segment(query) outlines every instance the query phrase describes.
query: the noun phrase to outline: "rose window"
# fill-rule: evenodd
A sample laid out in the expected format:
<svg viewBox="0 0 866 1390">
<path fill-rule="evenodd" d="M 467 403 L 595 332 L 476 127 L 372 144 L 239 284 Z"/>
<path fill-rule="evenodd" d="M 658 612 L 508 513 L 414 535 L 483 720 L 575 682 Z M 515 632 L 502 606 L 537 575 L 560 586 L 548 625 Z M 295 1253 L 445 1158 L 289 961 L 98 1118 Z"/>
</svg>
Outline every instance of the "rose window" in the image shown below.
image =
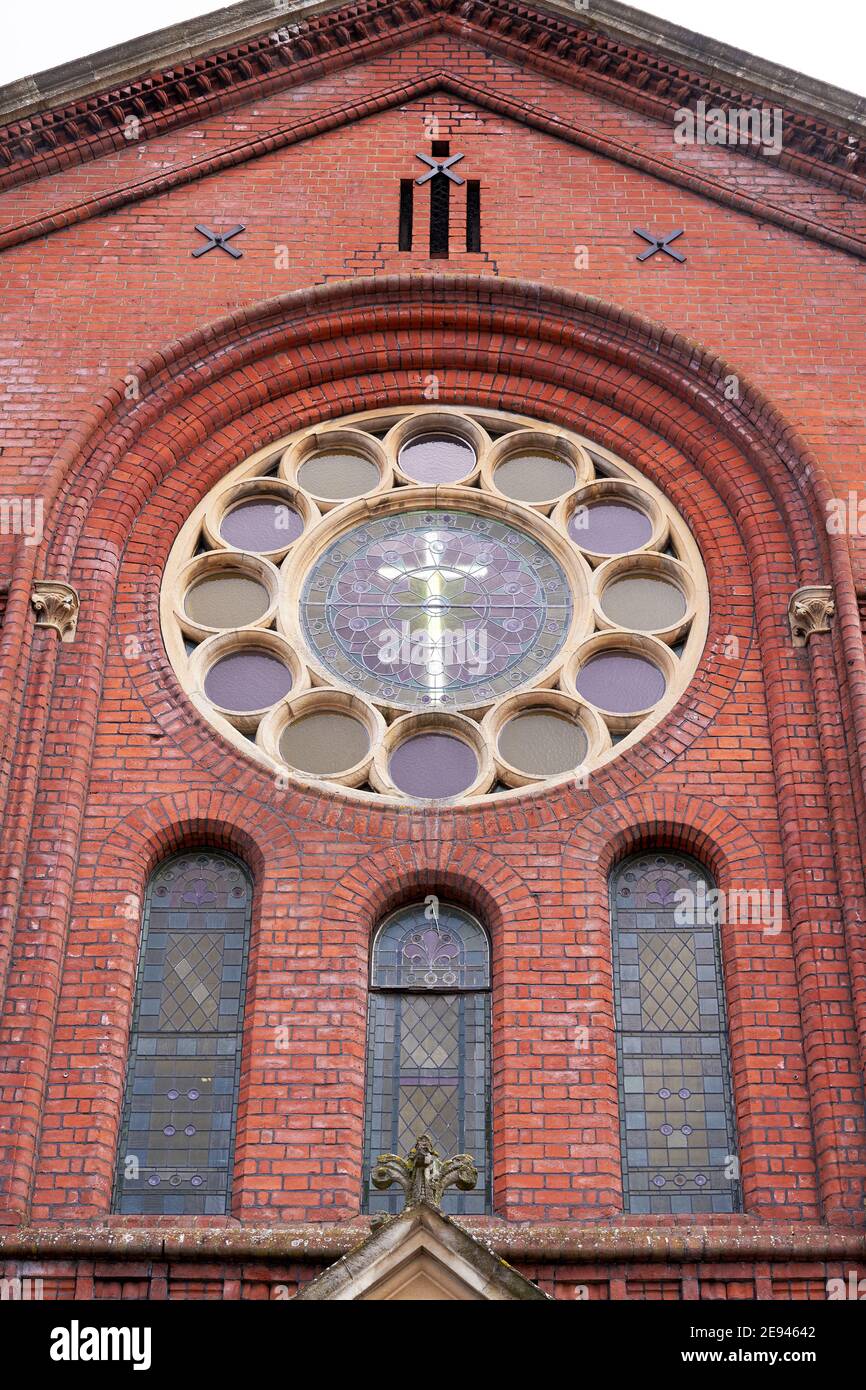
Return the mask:
<svg viewBox="0 0 866 1390">
<path fill-rule="evenodd" d="M 706 636 L 707 590 L 701 558 L 687 527 L 662 494 L 626 462 L 573 432 L 497 412 L 407 409 L 366 414 L 279 440 L 234 469 L 197 507 L 174 542 L 163 586 L 163 631 L 171 663 L 195 704 L 222 734 L 289 783 L 334 786 L 348 795 L 428 802 L 515 794 L 515 790 L 585 776 L 638 740 L 674 703 L 693 673 Z"/>
</svg>

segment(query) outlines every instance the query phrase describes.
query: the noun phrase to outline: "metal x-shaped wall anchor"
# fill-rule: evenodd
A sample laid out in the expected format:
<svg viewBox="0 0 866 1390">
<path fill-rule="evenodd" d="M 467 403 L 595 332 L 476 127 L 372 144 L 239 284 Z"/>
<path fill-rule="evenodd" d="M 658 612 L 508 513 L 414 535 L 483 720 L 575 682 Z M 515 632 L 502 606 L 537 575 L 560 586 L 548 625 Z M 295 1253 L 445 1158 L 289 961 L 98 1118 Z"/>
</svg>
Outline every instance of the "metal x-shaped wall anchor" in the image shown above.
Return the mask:
<svg viewBox="0 0 866 1390">
<path fill-rule="evenodd" d="M 216 248 L 222 249 L 235 259 L 242 257 L 243 252 L 228 245 L 228 241 L 239 233 L 245 230 L 245 224 L 238 224 L 227 231 L 219 233 L 213 232 L 200 224 L 196 224 L 194 229 L 207 239 L 207 244 L 191 252 L 192 256 L 196 258 L 201 256 Z"/>
<path fill-rule="evenodd" d="M 636 257 L 641 262 L 651 258 L 657 251 L 663 251 L 672 258 L 682 263 L 686 261 L 686 257 L 675 250 L 670 250 L 670 243 L 682 235 L 684 229 L 676 230 L 664 237 L 658 238 L 642 229 L 633 229 L 634 233 L 650 243 L 650 249 L 643 252 Z"/>
<path fill-rule="evenodd" d="M 464 180 L 457 174 L 451 171 L 451 166 L 464 158 L 463 154 L 459 153 L 440 160 L 424 154 L 416 154 L 416 158 L 430 166 L 429 171 L 415 181 L 417 185 L 422 185 L 432 178 L 437 174 L 443 174 L 457 185 L 463 184 Z"/>
</svg>

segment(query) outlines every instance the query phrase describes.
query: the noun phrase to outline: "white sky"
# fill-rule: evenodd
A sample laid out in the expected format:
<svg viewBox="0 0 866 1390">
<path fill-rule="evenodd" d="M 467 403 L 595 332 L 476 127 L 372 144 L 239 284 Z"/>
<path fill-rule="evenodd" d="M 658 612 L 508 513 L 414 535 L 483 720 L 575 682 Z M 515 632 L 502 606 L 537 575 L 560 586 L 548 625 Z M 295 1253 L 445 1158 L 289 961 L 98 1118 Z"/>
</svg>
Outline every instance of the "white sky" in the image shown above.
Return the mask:
<svg viewBox="0 0 866 1390">
<path fill-rule="evenodd" d="M 866 2 L 859 0 L 781 0 L 711 0 L 644 0 L 633 7 L 860 94 L 866 87 Z M 220 7 L 214 0 L 148 0 L 146 7 L 117 0 L 34 0 L 29 5 L 17 0 L 0 0 L 4 12 L 0 17 L 0 85 Z"/>
</svg>

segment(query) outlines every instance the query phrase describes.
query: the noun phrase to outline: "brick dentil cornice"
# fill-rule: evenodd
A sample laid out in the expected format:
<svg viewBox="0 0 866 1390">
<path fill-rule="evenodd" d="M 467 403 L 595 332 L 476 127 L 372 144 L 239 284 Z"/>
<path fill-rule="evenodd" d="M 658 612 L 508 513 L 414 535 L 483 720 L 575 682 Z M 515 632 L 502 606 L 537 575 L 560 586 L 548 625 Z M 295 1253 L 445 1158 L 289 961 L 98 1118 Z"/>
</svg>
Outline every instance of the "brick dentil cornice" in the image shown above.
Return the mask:
<svg viewBox="0 0 866 1390">
<path fill-rule="evenodd" d="M 289 36 L 278 36 L 279 18 L 270 21 L 266 32 L 221 50 L 0 126 L 0 190 L 124 147 L 128 118 L 139 120 L 143 139 L 358 61 L 419 38 L 437 28 L 456 33 L 565 82 L 594 90 L 614 101 L 670 124 L 675 110 L 705 100 L 710 106 L 741 107 L 779 100 L 759 91 L 742 90 L 705 71 L 602 31 L 597 18 L 568 17 L 511 0 L 364 0 L 316 14 L 302 7 L 287 11 L 283 18 Z M 836 123 L 807 111 L 783 108 L 785 148 L 778 161 L 802 175 L 862 197 L 866 189 L 866 133 L 854 110 L 849 121 Z M 741 145 L 737 153 L 760 152 Z"/>
</svg>

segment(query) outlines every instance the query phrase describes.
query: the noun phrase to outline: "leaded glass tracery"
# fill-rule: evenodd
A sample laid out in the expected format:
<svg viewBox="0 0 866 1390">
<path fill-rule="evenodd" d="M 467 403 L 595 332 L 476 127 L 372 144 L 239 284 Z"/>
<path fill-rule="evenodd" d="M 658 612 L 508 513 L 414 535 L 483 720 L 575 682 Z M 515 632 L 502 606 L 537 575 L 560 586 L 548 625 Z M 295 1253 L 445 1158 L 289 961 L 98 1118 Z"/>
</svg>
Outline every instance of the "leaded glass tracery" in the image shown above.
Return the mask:
<svg viewBox="0 0 866 1390">
<path fill-rule="evenodd" d="M 241 1052 L 243 1011 L 249 941 L 252 888 L 246 869 L 230 855 L 199 851 L 168 859 L 153 872 L 146 893 L 140 954 L 129 1046 L 127 1079 L 116 1174 L 114 1210 L 130 1214 L 223 1214 L 228 1211 Z"/>
<path fill-rule="evenodd" d="M 444 1200 L 444 1210 L 478 1215 L 489 1210 L 490 1013 L 489 1008 L 490 961 L 489 942 L 481 923 L 460 908 L 440 903 L 436 911 L 422 903 L 398 910 L 381 924 L 373 943 L 368 1028 L 364 1179 L 366 1204 L 369 1211 L 395 1211 L 400 1207 L 397 1193 L 375 1191 L 369 1175 L 379 1152 L 407 1153 L 421 1133 L 428 1133 L 440 1155 L 470 1152 L 480 1174 L 476 1189 L 468 1194 L 450 1190 Z"/>
<path fill-rule="evenodd" d="M 729 1212 L 741 1209 L 719 930 L 710 877 L 697 862 L 680 855 L 655 853 L 635 856 L 621 863 L 612 874 L 610 887 L 624 1204 L 628 1212 L 663 1214 Z"/>
<path fill-rule="evenodd" d="M 412 511 L 360 523 L 326 550 L 310 572 L 301 597 L 302 625 L 311 650 L 332 676 L 378 699 L 416 708 L 456 708 L 493 701 L 498 695 L 526 685 L 546 670 L 564 644 L 570 627 L 572 601 L 568 578 L 552 554 L 528 534 L 507 523 L 456 510 Z M 393 644 L 383 643 L 383 629 L 396 635 Z"/>
</svg>

